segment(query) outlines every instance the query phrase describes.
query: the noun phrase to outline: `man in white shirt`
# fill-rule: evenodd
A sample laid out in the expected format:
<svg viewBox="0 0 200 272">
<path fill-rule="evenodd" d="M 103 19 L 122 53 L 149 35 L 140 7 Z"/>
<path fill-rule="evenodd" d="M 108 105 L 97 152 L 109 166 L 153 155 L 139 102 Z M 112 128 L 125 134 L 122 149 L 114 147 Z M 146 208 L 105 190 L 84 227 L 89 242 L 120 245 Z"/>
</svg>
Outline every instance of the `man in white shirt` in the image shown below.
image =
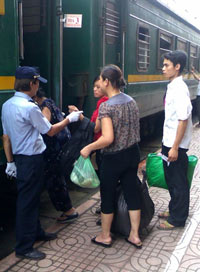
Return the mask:
<svg viewBox="0 0 200 272">
<path fill-rule="evenodd" d="M 199 122 L 196 126 L 196 127 L 200 128 L 200 77 L 195 73 L 195 70 L 193 66 L 191 72 L 192 73 L 194 77 L 198 82 L 197 92 L 196 103 L 196 107 L 198 120 Z"/>
<path fill-rule="evenodd" d="M 192 108 L 189 91 L 187 86 L 183 80 L 181 74 L 186 64 L 187 57 L 184 51 L 175 51 L 164 54 L 163 73 L 170 81 L 167 87 L 167 91 L 165 99 L 165 118 L 163 132 L 163 138 L 162 153 L 168 157 L 168 162 L 163 161 L 166 182 L 168 186 L 171 199 L 169 203 L 169 212 L 164 212 L 158 215 L 161 218 L 166 220 L 157 227 L 162 230 L 170 230 L 176 227 L 184 227 L 189 211 L 189 186 L 187 177 L 188 159 L 186 152 L 188 151 L 192 135 L 192 123 L 191 116 Z"/>
</svg>

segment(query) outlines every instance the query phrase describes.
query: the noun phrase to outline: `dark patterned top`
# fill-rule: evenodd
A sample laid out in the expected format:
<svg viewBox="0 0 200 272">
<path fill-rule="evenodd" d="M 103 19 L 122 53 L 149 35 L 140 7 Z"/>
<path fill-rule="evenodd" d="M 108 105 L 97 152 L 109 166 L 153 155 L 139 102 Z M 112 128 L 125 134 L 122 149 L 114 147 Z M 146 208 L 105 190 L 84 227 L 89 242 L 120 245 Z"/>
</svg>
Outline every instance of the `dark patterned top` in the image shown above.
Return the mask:
<svg viewBox="0 0 200 272">
<path fill-rule="evenodd" d="M 139 111 L 136 103 L 134 99 L 123 93 L 118 94 L 112 97 L 107 101 L 101 104 L 99 111 L 99 118 L 100 120 L 105 117 L 111 117 L 114 131 L 114 140 L 112 144 L 107 147 L 103 149 L 103 152 L 114 152 L 126 149 L 136 143 L 140 141 L 140 137 L 139 116 Z"/>
<path fill-rule="evenodd" d="M 63 145 L 71 138 L 71 134 L 67 126 L 64 129 L 52 137 L 51 137 L 46 134 L 42 136 L 47 147 L 47 148 L 45 152 L 45 157 L 49 158 L 47 159 L 53 161 L 57 155 Z M 63 120 L 64 118 L 60 109 L 56 106 L 54 101 L 51 99 L 48 98 L 44 100 L 40 107 L 42 109 L 41 110 L 45 107 L 46 107 L 50 110 L 51 114 L 51 118 L 50 122 L 51 124 L 55 124 Z"/>
</svg>

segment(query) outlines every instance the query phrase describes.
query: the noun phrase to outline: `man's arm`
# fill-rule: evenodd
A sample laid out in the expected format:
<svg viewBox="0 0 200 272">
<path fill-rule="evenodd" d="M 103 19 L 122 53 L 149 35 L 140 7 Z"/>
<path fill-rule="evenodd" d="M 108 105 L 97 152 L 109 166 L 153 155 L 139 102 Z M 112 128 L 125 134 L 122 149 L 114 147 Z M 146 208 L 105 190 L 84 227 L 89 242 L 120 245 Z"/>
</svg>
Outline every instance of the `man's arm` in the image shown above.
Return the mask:
<svg viewBox="0 0 200 272">
<path fill-rule="evenodd" d="M 196 74 L 194 68 L 192 68 L 191 72 L 195 79 L 199 81 L 200 81 L 200 77 Z"/>
<path fill-rule="evenodd" d="M 6 157 L 8 163 L 13 162 L 13 157 L 11 143 L 8 135 L 4 134 L 2 137 L 4 150 Z"/>
<path fill-rule="evenodd" d="M 173 145 L 171 149 L 169 150 L 168 155 L 168 160 L 169 162 L 176 161 L 178 157 L 178 149 L 181 142 L 184 136 L 187 126 L 187 124 L 188 120 L 179 120 L 179 122 L 178 126 L 175 140 Z"/>
<path fill-rule="evenodd" d="M 5 134 L 4 134 L 2 138 L 3 140 L 3 145 L 7 161 L 7 166 L 5 170 L 5 174 L 6 173 L 8 178 L 10 178 L 15 177 L 16 179 L 17 173 L 17 169 L 14 161 L 13 160 L 12 148 L 9 136 Z"/>
<path fill-rule="evenodd" d="M 52 125 L 50 129 L 47 133 L 48 136 L 53 136 L 59 132 L 64 129 L 64 127 L 68 125 L 70 123 L 75 122 L 79 120 L 80 116 L 83 112 L 84 111 L 75 111 L 77 112 L 73 111 L 75 112 L 71 112 L 65 119 L 60 122 L 53 125 Z"/>
</svg>

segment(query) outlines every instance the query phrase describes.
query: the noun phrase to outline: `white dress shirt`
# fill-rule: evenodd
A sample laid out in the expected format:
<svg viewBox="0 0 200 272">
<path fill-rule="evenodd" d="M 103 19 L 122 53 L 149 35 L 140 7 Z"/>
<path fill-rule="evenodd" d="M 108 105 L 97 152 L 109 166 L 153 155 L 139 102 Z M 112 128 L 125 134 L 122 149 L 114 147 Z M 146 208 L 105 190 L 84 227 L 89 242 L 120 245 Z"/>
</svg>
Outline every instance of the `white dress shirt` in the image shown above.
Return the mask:
<svg viewBox="0 0 200 272">
<path fill-rule="evenodd" d="M 22 92 L 16 92 L 15 95 L 4 103 L 2 109 L 2 117 L 3 133 L 9 136 L 11 142 L 13 155 L 19 154 L 24 155 L 34 155 L 41 154 L 46 148 L 46 146 L 41 135 L 41 134 L 45 134 L 50 130 L 52 125 L 42 113 L 38 106 L 31 102 L 31 97 L 30 97 Z"/>
<path fill-rule="evenodd" d="M 163 145 L 167 147 L 172 147 L 174 143 L 176 136 L 179 120 L 188 120 L 187 127 L 182 140 L 178 147 L 188 149 L 189 147 L 192 135 L 192 118 L 191 120 L 192 105 L 190 100 L 190 96 L 188 88 L 183 80 L 181 75 L 170 82 L 167 87 L 167 91 L 165 101 L 165 117 L 163 133 Z"/>
</svg>

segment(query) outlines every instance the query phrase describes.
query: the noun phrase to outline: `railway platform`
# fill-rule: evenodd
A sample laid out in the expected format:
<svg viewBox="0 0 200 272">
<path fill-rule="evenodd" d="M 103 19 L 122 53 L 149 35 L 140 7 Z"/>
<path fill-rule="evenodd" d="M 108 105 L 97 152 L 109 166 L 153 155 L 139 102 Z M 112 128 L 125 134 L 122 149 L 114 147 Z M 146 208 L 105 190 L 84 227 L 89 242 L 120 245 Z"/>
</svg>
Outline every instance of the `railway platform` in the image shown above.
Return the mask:
<svg viewBox="0 0 200 272">
<path fill-rule="evenodd" d="M 149 191 L 155 205 L 155 214 L 147 230 L 144 230 L 141 236 L 143 242 L 143 246 L 141 250 L 136 249 L 125 241 L 123 237 L 117 237 L 111 248 L 103 248 L 91 243 L 90 239 L 100 231 L 100 227 L 95 224 L 99 217 L 94 212 L 99 205 L 100 201 L 99 191 L 92 195 L 83 203 L 76 208 L 81 215 L 74 223 L 62 225 L 54 223 L 46 230 L 58 233 L 58 239 L 47 242 L 41 242 L 34 245 L 47 254 L 47 256 L 45 260 L 35 261 L 16 258 L 14 252 L 0 261 L 0 272 L 17 272 L 35 271 L 42 272 L 72 272 L 154 272 L 200 272 L 200 172 L 200 160 L 196 167 L 192 183 L 190 201 L 190 213 L 185 227 L 164 231 L 158 230 L 156 226 L 159 224 L 158 213 L 166 210 L 169 198 L 168 190 L 150 187 Z M 200 146 L 199 142 L 200 136 L 200 128 L 194 128 L 192 142 L 188 154 L 193 154 L 200 158 Z M 146 166 L 143 162 L 140 167 L 139 172 Z"/>
</svg>

